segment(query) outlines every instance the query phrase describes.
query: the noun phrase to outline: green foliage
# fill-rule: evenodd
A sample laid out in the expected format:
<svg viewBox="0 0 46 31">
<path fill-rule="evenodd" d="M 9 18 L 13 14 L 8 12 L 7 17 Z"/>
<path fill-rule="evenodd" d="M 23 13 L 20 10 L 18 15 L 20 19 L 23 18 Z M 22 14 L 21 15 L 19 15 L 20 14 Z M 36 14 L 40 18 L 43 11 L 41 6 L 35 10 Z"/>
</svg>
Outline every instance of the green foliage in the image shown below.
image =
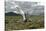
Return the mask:
<svg viewBox="0 0 46 31">
<path fill-rule="evenodd" d="M 17 30 L 30 29 L 35 29 L 44 28 L 44 16 L 34 16 L 26 17 L 29 19 L 27 21 L 29 22 L 22 22 L 22 16 L 6 16 L 5 18 L 6 30 L 9 29 L 13 30 Z"/>
</svg>

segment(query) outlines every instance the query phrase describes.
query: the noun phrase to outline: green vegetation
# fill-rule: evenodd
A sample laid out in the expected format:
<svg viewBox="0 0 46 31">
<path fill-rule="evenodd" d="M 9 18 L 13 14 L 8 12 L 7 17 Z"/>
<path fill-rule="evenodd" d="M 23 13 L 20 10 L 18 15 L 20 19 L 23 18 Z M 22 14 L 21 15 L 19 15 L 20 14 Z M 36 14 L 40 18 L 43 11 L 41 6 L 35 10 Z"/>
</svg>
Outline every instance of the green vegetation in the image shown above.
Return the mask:
<svg viewBox="0 0 46 31">
<path fill-rule="evenodd" d="M 5 24 L 6 30 L 10 29 L 13 30 L 17 30 L 30 29 L 39 29 L 44 28 L 44 16 L 31 16 L 26 18 L 28 18 L 27 22 L 22 22 L 22 16 L 6 16 L 5 19 Z"/>
</svg>

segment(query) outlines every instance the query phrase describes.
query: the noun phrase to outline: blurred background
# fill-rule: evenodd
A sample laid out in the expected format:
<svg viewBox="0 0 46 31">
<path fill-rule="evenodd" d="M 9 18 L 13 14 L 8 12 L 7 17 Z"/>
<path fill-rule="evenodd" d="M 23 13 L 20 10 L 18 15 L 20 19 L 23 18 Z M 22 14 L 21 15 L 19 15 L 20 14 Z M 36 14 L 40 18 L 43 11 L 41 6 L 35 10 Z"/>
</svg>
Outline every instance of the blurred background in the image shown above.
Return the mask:
<svg viewBox="0 0 46 31">
<path fill-rule="evenodd" d="M 7 31 L 14 30 L 18 30 L 31 29 L 43 29 L 44 27 L 44 5 L 40 4 L 40 2 L 34 2 L 22 1 L 18 1 L 10 0 L 6 0 L 5 3 L 5 30 Z M 30 15 L 25 18 L 27 18 L 27 22 L 21 22 L 22 20 L 22 16 L 18 14 L 12 12 L 17 10 L 18 9 L 12 7 L 15 7 L 16 4 L 19 5 L 26 15 Z"/>
</svg>

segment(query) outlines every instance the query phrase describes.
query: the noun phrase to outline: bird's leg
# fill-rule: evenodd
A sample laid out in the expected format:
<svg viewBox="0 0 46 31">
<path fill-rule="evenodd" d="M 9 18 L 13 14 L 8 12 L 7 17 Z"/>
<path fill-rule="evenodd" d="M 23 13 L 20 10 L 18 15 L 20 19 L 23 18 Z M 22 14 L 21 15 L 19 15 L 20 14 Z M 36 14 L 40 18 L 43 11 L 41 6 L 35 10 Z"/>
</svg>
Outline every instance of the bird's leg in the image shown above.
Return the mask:
<svg viewBox="0 0 46 31">
<path fill-rule="evenodd" d="M 23 15 L 23 21 L 26 22 L 27 22 L 27 19 L 25 15 Z"/>
<path fill-rule="evenodd" d="M 26 17 L 25 19 L 25 15 L 21 15 L 23 16 L 23 21 L 25 21 Z"/>
</svg>

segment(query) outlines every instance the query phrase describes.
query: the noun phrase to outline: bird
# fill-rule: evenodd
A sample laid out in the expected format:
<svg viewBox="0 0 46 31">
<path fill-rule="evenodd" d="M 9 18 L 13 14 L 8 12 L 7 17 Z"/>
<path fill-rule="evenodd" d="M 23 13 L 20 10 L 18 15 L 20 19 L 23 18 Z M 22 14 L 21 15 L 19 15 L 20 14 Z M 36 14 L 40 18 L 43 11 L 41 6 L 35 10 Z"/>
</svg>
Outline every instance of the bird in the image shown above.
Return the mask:
<svg viewBox="0 0 46 31">
<path fill-rule="evenodd" d="M 20 8 L 22 7 L 20 7 L 17 5 L 14 7 L 18 9 L 18 10 L 12 12 L 18 14 L 19 14 L 23 17 L 23 21 L 25 21 L 26 20 L 24 11 Z"/>
</svg>

